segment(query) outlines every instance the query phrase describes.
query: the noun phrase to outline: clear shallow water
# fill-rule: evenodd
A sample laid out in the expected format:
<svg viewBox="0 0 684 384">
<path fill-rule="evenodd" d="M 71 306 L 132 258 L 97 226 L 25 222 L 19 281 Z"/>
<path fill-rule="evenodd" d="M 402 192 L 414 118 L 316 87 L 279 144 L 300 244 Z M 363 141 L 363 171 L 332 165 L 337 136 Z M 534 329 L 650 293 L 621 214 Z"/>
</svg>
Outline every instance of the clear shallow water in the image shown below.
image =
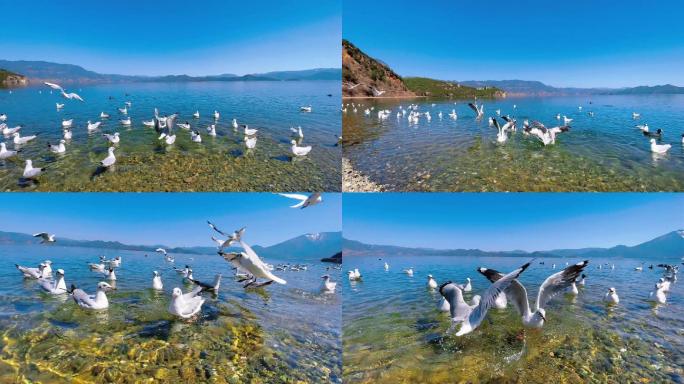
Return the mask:
<svg viewBox="0 0 684 384">
<path fill-rule="evenodd" d="M 64 99 L 44 86 L 0 91 L 0 112 L 8 115 L 7 126 L 23 125 L 22 135 L 40 135 L 37 139 L 23 146 L 20 158 L 0 163 L 0 187 L 5 190 L 48 190 L 63 191 L 102 190 L 139 191 L 294 191 L 340 191 L 341 148 L 336 146 L 339 129 L 340 84 L 335 81 L 302 81 L 298 82 L 212 82 L 190 83 L 139 83 L 86 86 L 74 90 L 85 99 L 84 103 Z M 155 106 L 164 114 L 180 113 L 178 122 L 190 122 L 193 129 L 199 129 L 203 143 L 192 143 L 189 131 L 177 128 L 177 141 L 171 148 L 161 144 L 153 128 L 145 128 L 141 123 L 152 119 Z M 118 145 L 116 170 L 96 175 L 97 165 L 105 157 L 109 144 L 101 134 L 116 132 L 121 133 L 121 141 Z M 306 158 L 291 159 L 289 126 L 302 126 L 305 135 L 302 145 L 310 145 L 314 148 Z M 61 120 L 74 118 L 73 138 L 67 145 L 66 154 L 56 155 L 47 150 L 47 141 L 54 143 L 62 138 Z M 243 133 L 234 131 L 231 125 L 232 118 L 259 130 L 256 150 L 248 151 L 245 146 Z M 26 158 L 34 159 L 34 166 L 47 166 L 50 170 L 35 183 L 19 182 Z M 129 114 L 134 124 L 129 128 L 122 127 L 118 121 L 125 116 L 118 112 L 126 100 L 132 102 Z M 222 113 L 217 125 L 217 138 L 209 137 L 206 129 L 213 121 L 213 110 Z M 88 121 L 104 121 L 99 130 L 89 135 L 86 128 Z M 303 105 L 313 105 L 313 113 L 302 113 L 298 108 Z M 101 120 L 99 116 L 102 111 L 110 114 L 111 118 Z M 56 109 L 55 102 L 66 104 L 61 112 Z M 198 109 L 201 119 L 193 119 L 192 115 Z M 4 138 L 10 148 L 15 148 L 10 138 Z"/>
<path fill-rule="evenodd" d="M 176 266 L 192 265 L 195 279 L 212 281 L 216 270 L 224 275 L 218 298 L 207 297 L 199 319 L 189 322 L 174 319 L 167 311 L 171 289 L 181 287 L 185 292 L 191 288 L 183 283 L 181 277 L 157 254 L 138 252 L 50 246 L 2 246 L 0 254 L 0 382 L 33 381 L 51 382 L 77 380 L 88 382 L 136 382 L 154 377 L 165 382 L 205 382 L 232 383 L 251 382 L 340 382 L 341 372 L 341 300 L 338 294 L 320 294 L 318 289 L 327 264 L 310 262 L 308 271 L 279 271 L 278 275 L 287 280 L 286 286 L 271 285 L 265 288 L 245 291 L 240 283 L 234 282 L 228 265 L 220 256 L 176 254 Z M 101 276 L 88 270 L 86 262 L 96 262 L 99 255 L 122 256 L 122 267 L 117 272 L 116 291 L 108 294 L 110 305 L 108 311 L 94 312 L 81 309 L 69 297 L 58 298 L 42 293 L 36 281 L 24 280 L 13 263 L 33 266 L 46 259 L 53 261 L 53 269 L 65 269 L 67 286 L 73 283 L 92 294 L 98 281 L 105 281 Z M 151 290 L 152 270 L 161 271 L 165 292 L 159 295 Z M 268 259 L 268 263 L 299 262 L 294 255 L 283 255 L 283 260 Z M 327 271 L 336 282 L 339 278 L 339 270 Z"/>
<path fill-rule="evenodd" d="M 432 274 L 439 284 L 449 280 L 461 283 L 468 277 L 472 278 L 473 292 L 465 296 L 469 303 L 473 294 L 481 294 L 490 283 L 474 270 L 481 265 L 507 272 L 525 263 L 526 259 L 513 257 L 509 258 L 444 257 L 419 256 L 415 257 L 386 257 L 381 261 L 376 257 L 345 257 L 343 271 L 359 267 L 363 277 L 361 282 L 343 282 L 343 337 L 344 381 L 350 383 L 387 383 L 410 382 L 433 383 L 462 382 L 515 382 L 538 383 L 561 382 L 682 382 L 684 375 L 684 293 L 681 282 L 673 285 L 666 305 L 657 307 L 647 300 L 651 288 L 662 274 L 660 269 L 633 271 L 640 261 L 656 264 L 661 262 L 678 263 L 678 258 L 669 260 L 593 259 L 585 271 L 588 280 L 576 299 L 562 295 L 555 298 L 547 309 L 547 322 L 542 330 L 525 330 L 518 315 L 510 305 L 506 310 L 492 310 L 479 329 L 462 337 L 444 336 L 450 322 L 448 313 L 437 310 L 440 294 L 427 288 L 427 274 Z M 553 272 L 551 266 L 554 262 L 559 267 L 580 260 L 544 258 L 545 266 L 536 259 L 520 279 L 535 300 L 540 283 Z M 612 286 L 616 288 L 621 300 L 619 305 L 611 309 L 602 303 L 603 294 Z M 604 262 L 615 263 L 615 270 L 596 268 Z M 412 265 L 415 277 L 410 278 L 401 271 Z M 383 261 L 390 263 L 390 271 L 384 272 Z"/>
<path fill-rule="evenodd" d="M 355 115 L 350 106 L 343 118 L 344 155 L 351 160 L 355 168 L 392 190 L 405 191 L 684 191 L 684 147 L 681 136 L 684 132 L 684 95 L 663 95 L 659 96 L 617 96 L 518 98 L 485 101 L 485 118 L 478 122 L 465 101 L 432 101 L 428 99 L 398 100 L 353 100 L 364 104 Z M 560 125 L 555 116 L 559 113 L 574 119 L 570 132 L 559 135 L 556 145 L 544 147 L 538 139 L 523 135 L 521 128 L 524 119 L 537 120 L 549 127 Z M 520 127 L 502 146 L 496 143 L 497 129 L 488 126 L 487 116 L 495 116 L 496 109 L 517 119 Z M 650 152 L 649 142 L 634 125 L 648 123 L 651 130 L 662 128 L 665 133 L 659 143 L 672 143 L 672 149 L 665 155 L 655 155 Z M 419 104 L 419 112 L 429 111 L 433 117 L 430 123 L 422 116 L 418 125 L 409 125 L 406 117 L 397 120 L 396 114 L 401 104 L 404 108 L 411 103 Z M 381 109 L 389 109 L 393 112 L 387 120 L 378 120 L 376 112 Z M 376 107 L 369 117 L 364 116 L 363 111 L 368 106 Z M 459 118 L 453 121 L 447 115 L 454 108 Z M 636 121 L 631 118 L 632 112 L 640 112 L 642 117 Z M 589 111 L 594 111 L 594 117 L 587 116 Z M 436 114 L 443 112 L 442 121 Z"/>
</svg>

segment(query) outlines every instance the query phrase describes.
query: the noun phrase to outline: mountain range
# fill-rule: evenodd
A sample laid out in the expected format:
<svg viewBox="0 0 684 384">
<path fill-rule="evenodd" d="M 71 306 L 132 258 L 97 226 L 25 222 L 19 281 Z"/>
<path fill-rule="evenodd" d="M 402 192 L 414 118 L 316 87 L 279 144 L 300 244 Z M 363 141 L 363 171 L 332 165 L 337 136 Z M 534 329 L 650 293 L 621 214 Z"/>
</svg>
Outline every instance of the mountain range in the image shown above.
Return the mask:
<svg viewBox="0 0 684 384">
<path fill-rule="evenodd" d="M 216 81 L 292 81 L 315 80 L 341 80 L 341 68 L 321 68 L 296 71 L 280 71 L 257 74 L 249 74 L 241 76 L 233 74 L 225 74 L 205 76 L 174 75 L 158 76 L 139 76 L 98 73 L 73 64 L 62 64 L 43 61 L 16 61 L 0 60 L 0 68 L 23 75 L 28 78 L 29 83 L 39 83 L 45 81 L 59 82 L 66 84 L 90 84 L 128 82 L 166 82 L 170 81 L 183 82 Z"/>
<path fill-rule="evenodd" d="M 672 85 L 643 86 L 628 88 L 619 88 L 615 89 L 607 88 L 559 88 L 548 85 L 538 81 L 516 80 L 491 80 L 481 81 L 471 80 L 469 81 L 461 81 L 460 84 L 467 85 L 473 87 L 495 87 L 506 91 L 507 96 L 565 96 L 588 95 L 626 95 L 649 94 L 684 94 L 684 87 L 680 87 Z"/>
<path fill-rule="evenodd" d="M 305 234 L 267 247 L 256 245 L 251 246 L 255 252 L 264 258 L 280 258 L 293 256 L 302 261 L 317 261 L 324 258 L 333 256 L 342 249 L 342 232 L 322 232 L 313 234 Z M 150 252 L 160 247 L 165 249 L 170 253 L 181 253 L 203 255 L 214 255 L 217 251 L 217 247 L 204 247 L 200 246 L 190 247 L 168 247 L 162 244 L 150 245 L 130 245 L 115 241 L 87 240 L 76 240 L 58 237 L 56 242 L 49 246 L 75 247 Z M 28 234 L 13 232 L 6 232 L 0 231 L 0 245 L 32 245 L 39 244 L 40 240 Z M 226 251 L 240 251 L 239 247 L 234 249 L 226 249 Z"/>
<path fill-rule="evenodd" d="M 528 252 L 519 250 L 511 251 L 485 251 L 477 249 L 438 249 L 402 247 L 387 245 L 371 245 L 348 239 L 343 239 L 343 257 L 358 256 L 388 257 L 395 256 L 449 256 L 492 257 L 526 257 L 530 258 L 549 257 L 578 257 L 590 259 L 599 257 L 650 258 L 684 257 L 684 230 L 676 230 L 643 243 L 633 246 L 620 245 L 608 248 L 557 249 L 553 250 Z"/>
</svg>

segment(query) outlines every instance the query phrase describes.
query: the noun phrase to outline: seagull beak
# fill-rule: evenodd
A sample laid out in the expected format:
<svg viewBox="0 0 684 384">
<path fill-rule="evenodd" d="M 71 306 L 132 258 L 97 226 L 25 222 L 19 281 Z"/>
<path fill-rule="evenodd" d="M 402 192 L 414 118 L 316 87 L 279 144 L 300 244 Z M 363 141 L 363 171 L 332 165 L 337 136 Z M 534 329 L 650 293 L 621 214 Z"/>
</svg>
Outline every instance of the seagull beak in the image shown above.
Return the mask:
<svg viewBox="0 0 684 384">
<path fill-rule="evenodd" d="M 545 321 L 543 322 L 547 322 L 547 320 L 543 314 L 539 313 L 540 317 Z"/>
</svg>

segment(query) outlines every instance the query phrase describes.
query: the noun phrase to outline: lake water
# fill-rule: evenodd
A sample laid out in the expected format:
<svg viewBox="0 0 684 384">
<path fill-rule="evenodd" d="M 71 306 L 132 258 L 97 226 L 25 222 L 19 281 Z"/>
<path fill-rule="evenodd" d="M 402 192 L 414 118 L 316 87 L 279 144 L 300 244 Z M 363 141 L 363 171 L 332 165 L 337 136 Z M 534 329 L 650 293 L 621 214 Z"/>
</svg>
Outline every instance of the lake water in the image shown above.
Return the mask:
<svg viewBox="0 0 684 384">
<path fill-rule="evenodd" d="M 507 273 L 525 263 L 527 259 L 515 257 L 387 257 L 379 261 L 377 257 L 345 257 L 343 271 L 359 267 L 363 281 L 343 283 L 343 316 L 344 380 L 348 383 L 389 383 L 410 382 L 433 383 L 460 382 L 514 382 L 537 383 L 568 382 L 682 382 L 684 375 L 684 293 L 681 283 L 673 284 L 666 305 L 656 306 L 648 301 L 648 294 L 664 270 L 647 268 L 650 263 L 679 263 L 679 259 L 649 260 L 645 254 L 643 259 L 592 259 L 585 270 L 587 280 L 578 297 L 560 295 L 553 299 L 546 311 L 547 322 L 541 330 L 524 329 L 519 314 L 510 306 L 505 310 L 491 310 L 482 325 L 472 333 L 461 337 L 444 335 L 450 324 L 449 314 L 436 309 L 441 296 L 427 287 L 427 274 L 432 274 L 439 284 L 449 280 L 464 284 L 466 277 L 472 278 L 473 292 L 464 296 L 469 303 L 473 294 L 481 294 L 490 283 L 475 270 L 484 265 Z M 541 281 L 566 265 L 580 260 L 568 258 L 536 259 L 520 278 L 534 301 Z M 621 302 L 614 309 L 604 305 L 602 298 L 609 287 L 616 287 Z M 633 270 L 641 261 L 647 262 L 642 273 Z M 414 277 L 409 277 L 401 270 L 414 267 Z M 615 264 L 614 271 L 608 267 L 598 268 L 603 263 Z M 384 260 L 391 265 L 387 273 L 383 267 Z M 557 270 L 550 269 L 553 263 L 557 264 Z"/>
<path fill-rule="evenodd" d="M 319 294 L 320 277 L 331 264 L 310 263 L 307 271 L 278 271 L 277 275 L 287 280 L 287 285 L 273 284 L 261 289 L 243 290 L 241 283 L 234 282 L 228 263 L 217 255 L 175 254 L 177 266 L 191 265 L 196 279 L 211 282 L 216 271 L 224 275 L 218 298 L 207 297 L 199 318 L 191 322 L 174 319 L 167 311 L 171 290 L 180 286 L 185 292 L 191 289 L 159 254 L 128 251 L 50 246 L 1 246 L 0 253 L 0 382 L 51 382 L 77 380 L 89 382 L 138 382 L 154 377 L 165 382 L 225 382 L 229 383 L 258 382 L 341 382 L 341 300 L 338 294 Z M 108 294 L 110 306 L 105 312 L 83 310 L 65 295 L 61 298 L 42 293 L 35 280 L 24 280 L 13 263 L 34 266 L 47 258 L 53 262 L 53 269 L 65 269 L 67 287 L 72 283 L 92 294 L 98 281 L 104 281 L 102 275 L 89 271 L 86 262 L 96 262 L 99 255 L 122 256 L 122 266 L 117 272 L 116 291 Z M 152 270 L 161 271 L 165 292 L 156 294 L 151 288 Z M 283 255 L 281 260 L 267 259 L 268 263 L 299 262 L 294 255 Z M 339 280 L 339 271 L 330 269 L 329 273 L 335 281 Z"/>
<path fill-rule="evenodd" d="M 389 189 L 399 191 L 684 191 L 684 146 L 682 142 L 684 115 L 684 95 L 662 95 L 658 96 L 602 96 L 580 97 L 516 98 L 484 101 L 485 117 L 478 121 L 466 101 L 432 101 L 428 99 L 398 100 L 352 100 L 364 104 L 355 114 L 351 106 L 343 116 L 344 156 L 350 159 L 355 168 Z M 539 121 L 549 127 L 563 124 L 555 118 L 559 113 L 573 119 L 570 132 L 559 135 L 556 144 L 544 147 L 537 138 L 522 135 L 522 120 Z M 502 115 L 509 114 L 518 120 L 518 130 L 503 144 L 496 144 L 497 129 L 488 125 L 488 116 L 495 116 L 498 108 Z M 651 154 L 649 140 L 634 126 L 646 123 L 652 132 L 659 128 L 665 131 L 659 143 L 669 143 L 673 146 L 666 155 Z M 420 112 L 430 111 L 431 121 L 422 116 L 417 124 L 409 124 L 407 117 L 395 117 L 400 105 L 405 108 L 412 103 L 418 103 Z M 377 110 L 391 109 L 390 117 L 381 121 L 377 116 Z M 369 107 L 376 107 L 370 116 L 365 116 L 363 110 Z M 447 114 L 456 109 L 458 120 L 452 120 Z M 632 112 L 642 113 L 640 119 L 632 120 Z M 443 111 L 443 120 L 438 118 L 438 111 Z M 589 111 L 595 112 L 593 118 L 588 115 Z"/>
<path fill-rule="evenodd" d="M 85 102 L 66 100 L 45 86 L 0 91 L 0 113 L 7 113 L 9 126 L 23 125 L 22 135 L 40 135 L 37 139 L 23 146 L 23 151 L 18 158 L 0 163 L 0 187 L 5 190 L 108 191 L 339 191 L 341 176 L 341 150 L 335 136 L 340 134 L 340 83 L 336 81 L 299 81 L 295 82 L 224 82 L 108 84 L 70 89 L 83 97 Z M 178 122 L 188 121 L 202 136 L 202 144 L 191 142 L 190 132 L 177 127 L 175 144 L 168 147 L 158 140 L 154 129 L 144 127 L 141 122 L 151 120 L 156 106 L 163 116 L 179 112 Z M 116 149 L 117 163 L 114 170 L 103 173 L 96 172 L 98 163 L 106 157 L 109 144 L 101 133 L 120 132 L 121 140 Z M 47 150 L 47 142 L 55 143 L 62 138 L 61 120 L 74 118 L 73 136 L 64 155 L 56 155 Z M 301 126 L 304 133 L 303 145 L 310 145 L 314 148 L 307 157 L 292 159 L 290 126 Z M 259 130 L 256 149 L 248 151 L 245 146 L 243 131 L 235 132 L 231 126 L 232 118 Z M 46 166 L 50 169 L 35 183 L 20 182 L 25 160 L 31 158 L 38 167 Z M 126 129 L 118 122 L 125 116 L 118 112 L 127 100 L 133 104 L 128 111 L 134 125 Z M 214 109 L 222 114 L 217 124 L 217 137 L 213 138 L 207 134 L 207 126 L 213 123 Z M 100 129 L 89 135 L 86 128 L 88 120 L 102 122 Z M 300 113 L 300 106 L 312 105 L 312 113 Z M 99 119 L 101 112 L 110 113 L 110 119 Z M 55 102 L 66 104 L 62 110 L 56 110 Z M 10 148 L 15 147 L 10 138 L 4 138 Z M 193 119 L 192 113 L 200 111 L 200 119 Z"/>
</svg>

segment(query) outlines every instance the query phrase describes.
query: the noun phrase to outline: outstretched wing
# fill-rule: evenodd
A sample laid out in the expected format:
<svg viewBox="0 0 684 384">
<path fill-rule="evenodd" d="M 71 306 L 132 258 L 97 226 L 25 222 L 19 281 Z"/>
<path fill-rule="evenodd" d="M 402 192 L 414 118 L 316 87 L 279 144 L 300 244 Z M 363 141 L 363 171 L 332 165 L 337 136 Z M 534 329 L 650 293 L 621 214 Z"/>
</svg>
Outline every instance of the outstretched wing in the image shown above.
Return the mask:
<svg viewBox="0 0 684 384">
<path fill-rule="evenodd" d="M 529 309 L 529 304 L 526 289 L 517 279 L 512 281 L 508 288 L 505 290 L 508 300 L 513 303 L 513 304 L 521 315 L 523 315 L 527 313 Z M 493 269 L 485 268 L 482 267 L 478 268 L 478 272 L 485 276 L 489 281 L 493 283 L 505 276 L 500 272 Z"/>
<path fill-rule="evenodd" d="M 551 299 L 558 294 L 567 290 L 578 277 L 583 270 L 588 264 L 588 259 L 579 263 L 569 266 L 562 270 L 548 277 L 541 285 L 538 295 L 535 309 L 544 308 Z"/>
<path fill-rule="evenodd" d="M 491 285 L 482 295 L 480 303 L 471 313 L 467 320 L 473 329 L 477 327 L 485 317 L 488 311 L 494 304 L 498 295 L 505 291 L 517 277 L 529 267 L 530 263 L 527 263 L 519 268 L 503 276 Z"/>
<path fill-rule="evenodd" d="M 229 235 L 222 231 L 211 222 L 207 220 L 207 222 L 210 228 L 222 235 L 225 236 L 229 236 Z"/>
</svg>

